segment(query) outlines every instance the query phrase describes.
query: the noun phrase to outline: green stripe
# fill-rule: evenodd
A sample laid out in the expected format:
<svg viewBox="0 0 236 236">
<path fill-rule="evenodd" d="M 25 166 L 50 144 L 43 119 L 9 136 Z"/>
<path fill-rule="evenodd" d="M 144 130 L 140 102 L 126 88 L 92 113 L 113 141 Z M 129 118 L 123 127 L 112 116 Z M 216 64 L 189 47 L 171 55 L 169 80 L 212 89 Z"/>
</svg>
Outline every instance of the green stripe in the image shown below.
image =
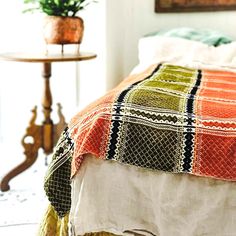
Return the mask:
<svg viewBox="0 0 236 236">
<path fill-rule="evenodd" d="M 183 67 L 167 65 L 164 65 L 158 72 L 148 79 L 142 82 L 134 89 L 130 91 L 126 99 L 126 102 L 129 103 L 142 106 L 172 110 L 181 112 L 185 111 L 186 98 L 195 83 L 197 70 L 187 69 Z M 175 72 L 173 76 L 173 71 Z"/>
</svg>

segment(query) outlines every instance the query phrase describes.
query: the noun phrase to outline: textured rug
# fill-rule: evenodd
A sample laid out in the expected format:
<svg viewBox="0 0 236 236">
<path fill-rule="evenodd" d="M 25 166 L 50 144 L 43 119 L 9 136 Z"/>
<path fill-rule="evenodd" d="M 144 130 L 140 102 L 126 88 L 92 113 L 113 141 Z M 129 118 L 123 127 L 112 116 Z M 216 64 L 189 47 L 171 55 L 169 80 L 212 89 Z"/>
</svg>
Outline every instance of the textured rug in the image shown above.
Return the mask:
<svg viewBox="0 0 236 236">
<path fill-rule="evenodd" d="M 34 235 L 37 231 L 38 225 L 42 217 L 48 203 L 43 190 L 43 181 L 46 169 L 47 168 L 44 164 L 44 158 L 38 158 L 37 162 L 29 169 L 24 172 L 11 181 L 10 184 L 11 190 L 6 192 L 0 192 L 0 235 L 11 235 L 15 232 L 17 233 L 21 229 L 20 233 L 24 232 L 24 235 Z M 1 171 L 1 174 L 5 173 Z"/>
</svg>

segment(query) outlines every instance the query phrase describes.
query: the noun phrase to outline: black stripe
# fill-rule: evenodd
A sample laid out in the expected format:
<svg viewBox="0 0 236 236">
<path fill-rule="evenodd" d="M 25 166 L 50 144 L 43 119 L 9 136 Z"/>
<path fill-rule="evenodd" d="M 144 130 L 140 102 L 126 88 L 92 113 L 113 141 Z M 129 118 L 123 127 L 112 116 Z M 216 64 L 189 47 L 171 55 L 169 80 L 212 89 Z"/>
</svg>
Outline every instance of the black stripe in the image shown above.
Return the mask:
<svg viewBox="0 0 236 236">
<path fill-rule="evenodd" d="M 187 126 L 190 128 L 186 130 L 188 131 L 186 132 L 184 132 L 185 144 L 184 153 L 184 157 L 183 161 L 184 163 L 182 167 L 183 167 L 183 171 L 188 172 L 190 172 L 191 164 L 192 160 L 193 142 L 194 137 L 195 133 L 193 131 L 190 127 L 194 126 L 194 116 L 193 112 L 194 108 L 194 99 L 198 89 L 201 83 L 202 74 L 200 70 L 198 70 L 198 73 L 196 82 L 190 93 L 187 103 L 186 111 L 188 116 L 187 121 Z"/>
<path fill-rule="evenodd" d="M 155 69 L 149 76 L 144 79 L 140 81 L 138 81 L 129 86 L 128 88 L 121 92 L 116 101 L 115 100 L 115 104 L 120 103 L 122 104 L 117 105 L 116 104 L 114 108 L 115 114 L 111 116 L 115 117 L 120 115 L 123 101 L 128 92 L 134 88 L 140 83 L 150 78 L 160 69 L 161 65 L 160 63 Z M 110 140 L 110 144 L 108 148 L 107 157 L 107 159 L 111 159 L 114 157 L 116 148 L 119 129 L 121 125 L 121 121 L 120 120 L 114 119 L 112 122 L 111 127 L 112 127 Z"/>
</svg>

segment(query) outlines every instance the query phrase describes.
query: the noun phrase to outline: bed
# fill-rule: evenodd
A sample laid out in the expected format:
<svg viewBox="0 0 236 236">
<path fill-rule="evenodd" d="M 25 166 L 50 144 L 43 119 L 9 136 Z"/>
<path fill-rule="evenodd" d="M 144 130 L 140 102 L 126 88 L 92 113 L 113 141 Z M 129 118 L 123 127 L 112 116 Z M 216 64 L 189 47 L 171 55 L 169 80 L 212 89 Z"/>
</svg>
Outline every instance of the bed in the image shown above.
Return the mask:
<svg viewBox="0 0 236 236">
<path fill-rule="evenodd" d="M 175 37 L 153 35 L 141 39 L 139 43 L 139 63 L 128 77 L 123 80 L 118 86 L 74 116 L 60 137 L 45 179 L 45 188 L 50 204 L 41 224 L 39 235 L 140 235 L 175 236 L 231 236 L 236 235 L 236 80 L 235 60 L 236 43 L 232 42 L 214 47 L 201 42 Z"/>
</svg>

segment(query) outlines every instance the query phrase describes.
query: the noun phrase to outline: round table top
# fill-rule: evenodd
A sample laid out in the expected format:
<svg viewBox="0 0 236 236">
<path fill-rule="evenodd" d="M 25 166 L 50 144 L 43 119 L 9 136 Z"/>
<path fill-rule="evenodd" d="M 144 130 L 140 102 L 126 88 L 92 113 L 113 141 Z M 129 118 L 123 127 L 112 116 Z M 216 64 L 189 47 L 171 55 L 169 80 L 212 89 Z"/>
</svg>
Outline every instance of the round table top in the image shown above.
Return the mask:
<svg viewBox="0 0 236 236">
<path fill-rule="evenodd" d="M 69 53 L 44 53 L 46 54 L 40 53 L 12 52 L 8 52 L 6 53 L 1 53 L 0 55 L 0 59 L 11 61 L 28 62 L 44 62 L 42 63 L 57 62 L 76 61 L 81 61 L 93 59 L 97 57 L 97 55 L 93 53 L 89 52 Z"/>
</svg>

